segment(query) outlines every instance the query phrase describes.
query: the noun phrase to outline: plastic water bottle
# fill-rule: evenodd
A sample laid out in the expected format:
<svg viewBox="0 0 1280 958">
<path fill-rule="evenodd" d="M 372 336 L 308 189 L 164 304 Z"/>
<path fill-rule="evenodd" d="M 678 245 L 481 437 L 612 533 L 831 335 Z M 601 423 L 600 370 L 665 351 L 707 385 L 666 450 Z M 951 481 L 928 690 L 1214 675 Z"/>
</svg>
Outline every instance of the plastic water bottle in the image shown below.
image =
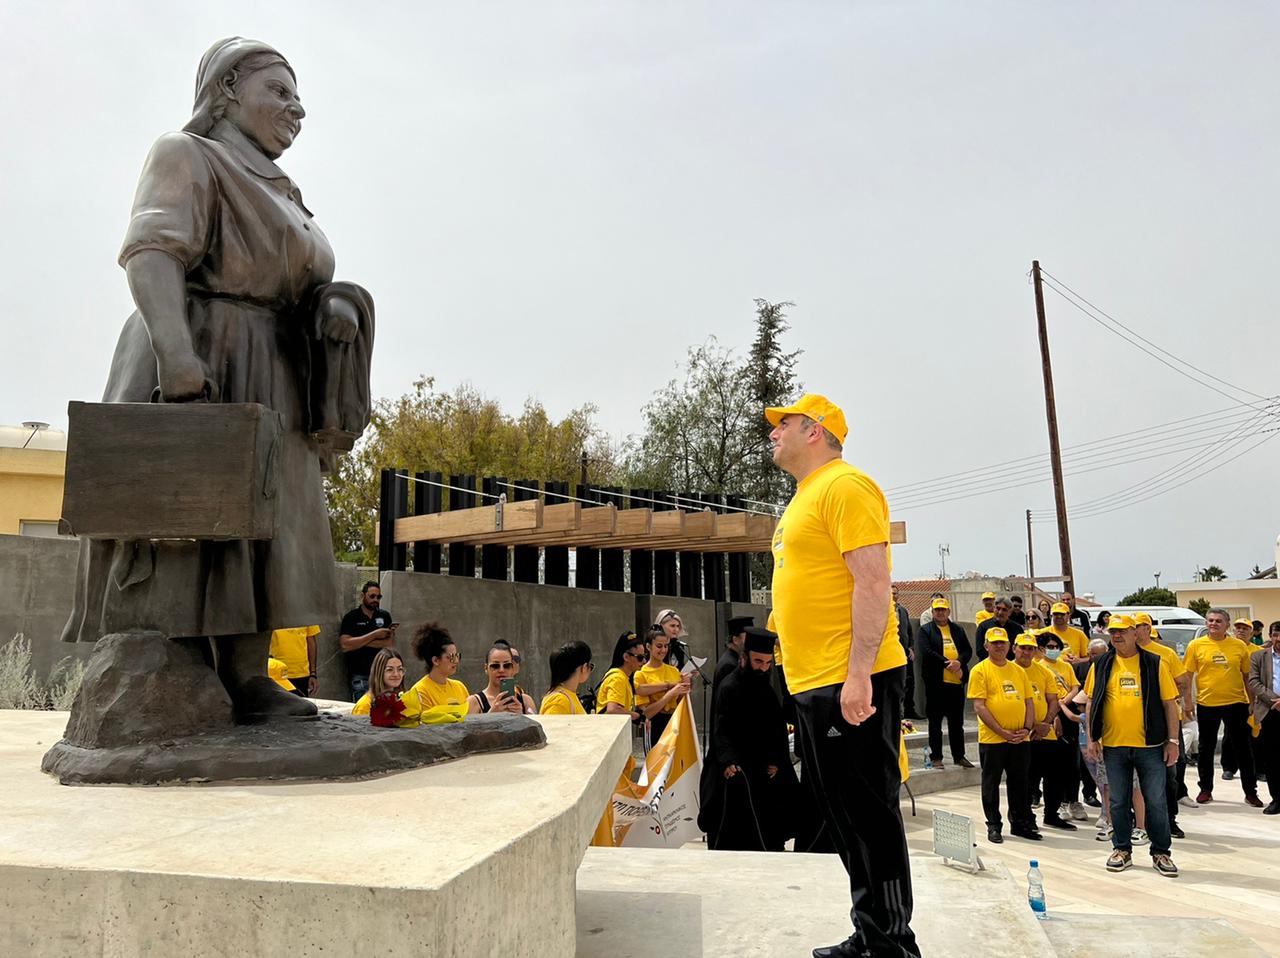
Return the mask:
<svg viewBox="0 0 1280 958">
<path fill-rule="evenodd" d="M 1047 918 L 1046 904 L 1043 881 L 1043 877 L 1039 869 L 1037 860 L 1031 860 L 1028 875 L 1028 898 L 1030 906 L 1036 918 L 1042 920 Z"/>
<path fill-rule="evenodd" d="M 926 769 L 931 769 L 934 767 L 931 755 L 931 748 L 926 745 L 924 749 L 923 768 Z"/>
</svg>

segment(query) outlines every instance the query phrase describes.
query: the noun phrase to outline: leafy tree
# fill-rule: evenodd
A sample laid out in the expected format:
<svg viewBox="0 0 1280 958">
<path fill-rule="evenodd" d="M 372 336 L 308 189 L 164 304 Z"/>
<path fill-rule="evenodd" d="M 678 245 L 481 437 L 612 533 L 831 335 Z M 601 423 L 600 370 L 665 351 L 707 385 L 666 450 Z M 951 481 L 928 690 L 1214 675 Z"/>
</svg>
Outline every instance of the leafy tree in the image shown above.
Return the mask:
<svg viewBox="0 0 1280 958">
<path fill-rule="evenodd" d="M 446 475 L 504 476 L 513 480 L 578 481 L 584 452 L 587 456 L 587 479 L 593 483 L 609 483 L 615 478 L 614 451 L 605 433 L 595 424 L 595 406 L 587 404 L 556 421 L 537 400 L 527 399 L 519 415 L 511 415 L 468 383 L 450 392 L 438 392 L 431 377 L 420 377 L 411 391 L 396 399 L 377 402 L 367 432 L 351 455 L 341 458 L 336 471 L 326 481 L 335 554 L 355 561 L 376 562 L 374 535 L 377 514 L 380 469 L 393 467 L 407 472 L 435 470 Z"/>
<path fill-rule="evenodd" d="M 1175 593 L 1168 589 L 1160 587 L 1147 587 L 1130 594 L 1121 599 L 1118 604 L 1122 606 L 1177 606 L 1177 598 Z"/>
<path fill-rule="evenodd" d="M 746 364 L 746 373 L 751 385 L 756 414 L 751 431 L 754 441 L 751 458 L 745 464 L 752 475 L 747 476 L 747 484 L 753 489 L 752 496 L 762 502 L 775 503 L 785 501 L 792 494 L 794 483 L 790 476 L 774 466 L 769 455 L 769 435 L 772 428 L 762 414 L 763 409 L 787 404 L 796 398 L 800 390 L 794 368 L 801 351 L 783 352 L 780 337 L 789 329 L 784 308 L 795 306 L 790 302 L 773 303 L 757 298 L 756 337 L 752 344 Z"/>
<path fill-rule="evenodd" d="M 1188 608 L 1200 615 L 1205 616 L 1211 607 L 1210 601 L 1202 596 L 1193 600 L 1188 603 Z"/>
<path fill-rule="evenodd" d="M 1223 569 L 1215 565 L 1210 565 L 1202 569 L 1198 569 L 1195 576 L 1195 581 L 1206 582 L 1224 581 L 1228 577 Z"/>
</svg>

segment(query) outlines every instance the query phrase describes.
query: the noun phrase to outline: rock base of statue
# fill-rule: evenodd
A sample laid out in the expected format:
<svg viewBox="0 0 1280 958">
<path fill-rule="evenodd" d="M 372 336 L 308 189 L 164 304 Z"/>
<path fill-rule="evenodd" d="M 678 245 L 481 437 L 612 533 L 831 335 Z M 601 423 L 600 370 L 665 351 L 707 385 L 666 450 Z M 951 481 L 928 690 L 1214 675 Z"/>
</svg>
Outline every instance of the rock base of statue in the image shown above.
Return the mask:
<svg viewBox="0 0 1280 958">
<path fill-rule="evenodd" d="M 254 725 L 235 725 L 231 699 L 204 658 L 200 645 L 145 632 L 109 635 L 100 640 L 92 656 L 63 737 L 44 756 L 41 769 L 67 785 L 172 785 L 216 782 L 361 779 L 485 752 L 542 747 L 546 740 L 540 724 L 524 716 L 474 716 L 461 723 L 410 729 L 377 728 L 366 718 L 329 714 L 286 718 Z"/>
</svg>

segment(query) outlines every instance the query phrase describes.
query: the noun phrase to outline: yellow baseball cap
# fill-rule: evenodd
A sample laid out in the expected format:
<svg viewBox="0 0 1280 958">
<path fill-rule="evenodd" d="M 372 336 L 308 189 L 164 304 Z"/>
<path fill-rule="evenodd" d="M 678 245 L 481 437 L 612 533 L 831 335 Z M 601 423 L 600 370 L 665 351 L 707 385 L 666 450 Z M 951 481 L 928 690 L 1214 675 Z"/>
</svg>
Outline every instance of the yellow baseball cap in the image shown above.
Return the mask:
<svg viewBox="0 0 1280 958">
<path fill-rule="evenodd" d="M 989 643 L 992 642 L 1009 642 L 1007 631 L 999 627 L 991 627 L 985 634 L 985 641 Z"/>
<path fill-rule="evenodd" d="M 820 394 L 805 394 L 793 404 L 783 407 L 769 407 L 765 409 L 765 417 L 772 425 L 777 426 L 785 416 L 794 414 L 803 415 L 819 423 L 843 445 L 847 436 L 848 428 L 843 411 L 836 405 Z"/>
<path fill-rule="evenodd" d="M 1160 637 L 1159 632 L 1157 628 L 1153 626 L 1151 629 L 1150 636 L 1153 640 Z"/>
<path fill-rule="evenodd" d="M 933 600 L 931 604 L 931 609 L 951 609 L 948 600 L 940 597 Z"/>
<path fill-rule="evenodd" d="M 1251 620 L 1244 618 L 1239 618 L 1233 622 L 1233 626 L 1244 625 L 1252 629 L 1253 625 Z"/>
<path fill-rule="evenodd" d="M 1020 633 L 1015 641 L 1015 645 L 1018 646 L 1037 648 L 1038 644 L 1034 638 L 1026 633 Z M 989 639 L 991 629 L 988 631 L 988 637 Z"/>
<path fill-rule="evenodd" d="M 980 610 L 975 617 L 975 622 L 979 624 L 990 619 L 994 619 L 994 614 L 985 610 Z"/>
<path fill-rule="evenodd" d="M 1136 612 L 1131 617 L 1135 625 L 1144 624 L 1149 625 L 1153 625 L 1153 621 L 1150 615 L 1144 612 Z"/>
<path fill-rule="evenodd" d="M 1063 602 L 1059 602 L 1051 605 L 1051 614 L 1065 614 L 1070 615 L 1070 606 Z"/>
<path fill-rule="evenodd" d="M 992 599 L 992 600 L 996 599 L 996 594 L 991 591 L 987 591 L 982 594 L 981 599 L 983 600 Z"/>
<path fill-rule="evenodd" d="M 1123 614 L 1115 614 L 1108 620 L 1107 631 L 1119 631 L 1133 628 L 1136 624 L 1133 618 Z"/>
</svg>

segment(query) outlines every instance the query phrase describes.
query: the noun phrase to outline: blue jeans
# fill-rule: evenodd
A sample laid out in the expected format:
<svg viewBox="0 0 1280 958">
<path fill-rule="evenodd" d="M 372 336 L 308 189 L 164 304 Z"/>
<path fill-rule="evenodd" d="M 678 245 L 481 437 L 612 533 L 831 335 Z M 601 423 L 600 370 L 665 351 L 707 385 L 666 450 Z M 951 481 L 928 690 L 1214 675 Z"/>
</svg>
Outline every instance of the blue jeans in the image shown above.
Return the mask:
<svg viewBox="0 0 1280 958">
<path fill-rule="evenodd" d="M 1103 758 L 1110 789 L 1110 811 L 1113 830 L 1113 848 L 1131 853 L 1133 821 L 1132 796 L 1133 780 L 1136 772 L 1145 806 L 1145 820 L 1152 856 L 1171 853 L 1171 836 L 1167 804 L 1166 773 L 1163 747 L 1103 747 Z"/>
<path fill-rule="evenodd" d="M 352 701 L 356 702 L 369 690 L 369 677 L 365 675 L 354 675 L 350 677 L 350 683 L 352 694 Z"/>
</svg>

